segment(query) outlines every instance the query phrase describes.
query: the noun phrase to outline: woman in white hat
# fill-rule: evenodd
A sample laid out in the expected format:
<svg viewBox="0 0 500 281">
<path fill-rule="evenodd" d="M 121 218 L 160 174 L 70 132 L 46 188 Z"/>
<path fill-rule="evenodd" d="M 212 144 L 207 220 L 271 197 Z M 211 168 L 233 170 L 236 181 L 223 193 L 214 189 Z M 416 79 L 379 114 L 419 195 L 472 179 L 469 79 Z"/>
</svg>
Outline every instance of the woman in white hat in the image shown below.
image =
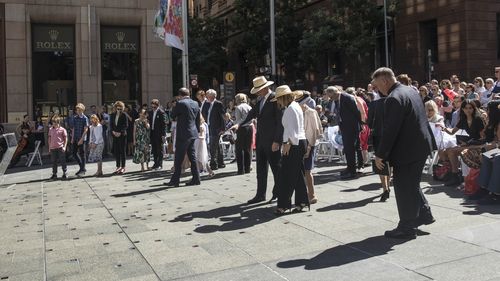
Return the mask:
<svg viewBox="0 0 500 281">
<path fill-rule="evenodd" d="M 306 152 L 307 142 L 304 127 L 304 119 L 301 107 L 295 100 L 295 95 L 286 84 L 277 88 L 275 99 L 281 108 L 285 108 L 282 119 L 282 123 L 284 128 L 283 137 L 281 174 L 278 195 L 278 207 L 275 211 L 276 216 L 282 215 L 291 209 L 291 196 L 295 190 L 295 208 L 292 213 L 302 212 L 305 207 L 310 207 L 303 171 L 304 167 L 303 159 Z"/>
</svg>

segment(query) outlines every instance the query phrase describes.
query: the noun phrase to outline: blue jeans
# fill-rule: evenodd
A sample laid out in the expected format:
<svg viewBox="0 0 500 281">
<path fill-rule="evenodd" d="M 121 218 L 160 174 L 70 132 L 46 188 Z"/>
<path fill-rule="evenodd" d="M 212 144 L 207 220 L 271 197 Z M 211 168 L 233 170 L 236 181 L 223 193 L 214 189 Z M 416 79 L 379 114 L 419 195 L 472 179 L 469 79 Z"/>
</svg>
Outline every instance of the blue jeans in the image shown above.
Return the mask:
<svg viewBox="0 0 500 281">
<path fill-rule="evenodd" d="M 483 155 L 482 158 L 481 169 L 480 167 L 479 183 L 481 187 L 495 193 L 500 193 L 500 155 L 495 156 L 491 160 Z"/>
</svg>

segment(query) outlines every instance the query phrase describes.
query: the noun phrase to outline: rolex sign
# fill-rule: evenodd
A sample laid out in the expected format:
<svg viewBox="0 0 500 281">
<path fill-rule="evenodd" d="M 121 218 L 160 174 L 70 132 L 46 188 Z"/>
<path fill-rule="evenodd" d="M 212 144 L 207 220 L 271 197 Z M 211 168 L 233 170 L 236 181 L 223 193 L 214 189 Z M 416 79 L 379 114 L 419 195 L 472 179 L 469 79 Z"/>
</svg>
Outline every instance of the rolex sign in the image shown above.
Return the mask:
<svg viewBox="0 0 500 281">
<path fill-rule="evenodd" d="M 139 53 L 139 33 L 138 28 L 132 28 L 110 27 L 101 27 L 101 47 L 103 52 L 112 53 Z"/>
<path fill-rule="evenodd" d="M 72 52 L 74 47 L 74 29 L 72 26 L 56 25 L 33 25 L 32 27 L 33 41 L 32 39 L 33 49 L 34 52 Z"/>
</svg>

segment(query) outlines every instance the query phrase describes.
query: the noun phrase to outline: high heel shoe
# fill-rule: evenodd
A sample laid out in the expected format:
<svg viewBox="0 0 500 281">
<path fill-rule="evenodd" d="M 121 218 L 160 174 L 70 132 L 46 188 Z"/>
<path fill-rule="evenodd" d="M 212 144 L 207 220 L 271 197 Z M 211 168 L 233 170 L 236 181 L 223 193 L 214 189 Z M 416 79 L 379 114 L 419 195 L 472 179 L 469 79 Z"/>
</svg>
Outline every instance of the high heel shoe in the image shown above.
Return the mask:
<svg viewBox="0 0 500 281">
<path fill-rule="evenodd" d="M 385 190 L 381 196 L 380 198 L 380 202 L 386 202 L 387 200 L 388 198 L 389 200 L 390 194 L 390 190 Z"/>
<path fill-rule="evenodd" d="M 274 212 L 275 215 L 278 216 L 282 216 L 286 214 L 290 209 L 286 208 L 277 208 Z"/>
<path fill-rule="evenodd" d="M 304 210 L 307 206 L 309 212 L 310 210 L 310 203 L 305 204 L 304 202 L 303 204 L 299 204 L 301 205 L 295 207 L 292 211 L 292 213 L 299 213 L 304 212 Z"/>
<path fill-rule="evenodd" d="M 276 200 L 277 200 L 277 196 L 273 195 L 271 199 L 266 203 L 271 204 Z"/>
</svg>

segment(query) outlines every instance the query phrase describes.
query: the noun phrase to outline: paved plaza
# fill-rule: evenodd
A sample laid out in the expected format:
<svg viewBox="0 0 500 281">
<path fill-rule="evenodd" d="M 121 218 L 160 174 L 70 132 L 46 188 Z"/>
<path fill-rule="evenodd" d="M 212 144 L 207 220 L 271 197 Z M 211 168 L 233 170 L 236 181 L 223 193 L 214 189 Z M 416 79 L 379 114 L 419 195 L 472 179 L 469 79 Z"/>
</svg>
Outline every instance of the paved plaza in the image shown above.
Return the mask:
<svg viewBox="0 0 500 281">
<path fill-rule="evenodd" d="M 166 189 L 162 184 L 167 178 L 167 171 L 140 173 L 130 160 L 128 173 L 123 176 L 72 178 L 66 181 L 47 181 L 51 171 L 48 166 L 27 171 L 15 171 L 6 175 L 0 188 L 0 280 L 57 280 L 141 280 L 446 280 L 500 280 L 500 206 L 478 206 L 463 200 L 462 192 L 427 182 L 422 183 L 437 222 L 421 228 L 418 239 L 407 242 L 383 238 L 384 231 L 395 227 L 398 217 L 393 193 L 387 203 L 378 202 L 379 189 L 378 178 L 367 171 L 364 177 L 348 182 L 339 180 L 339 171 L 344 167 L 333 164 L 324 164 L 316 170 L 318 204 L 314 204 L 310 212 L 276 217 L 272 212 L 275 205 L 263 204 L 249 206 L 244 203 L 254 195 L 256 187 L 255 172 L 236 177 L 236 165 L 230 164 L 211 179 L 204 179 L 201 186 Z M 104 164 L 104 172 L 114 171 L 114 161 Z M 74 165 L 69 167 L 71 177 L 77 171 Z M 96 169 L 95 164 L 89 164 L 89 175 Z M 166 162 L 164 166 L 170 168 L 173 162 Z M 184 182 L 190 179 L 185 175 Z"/>
</svg>

